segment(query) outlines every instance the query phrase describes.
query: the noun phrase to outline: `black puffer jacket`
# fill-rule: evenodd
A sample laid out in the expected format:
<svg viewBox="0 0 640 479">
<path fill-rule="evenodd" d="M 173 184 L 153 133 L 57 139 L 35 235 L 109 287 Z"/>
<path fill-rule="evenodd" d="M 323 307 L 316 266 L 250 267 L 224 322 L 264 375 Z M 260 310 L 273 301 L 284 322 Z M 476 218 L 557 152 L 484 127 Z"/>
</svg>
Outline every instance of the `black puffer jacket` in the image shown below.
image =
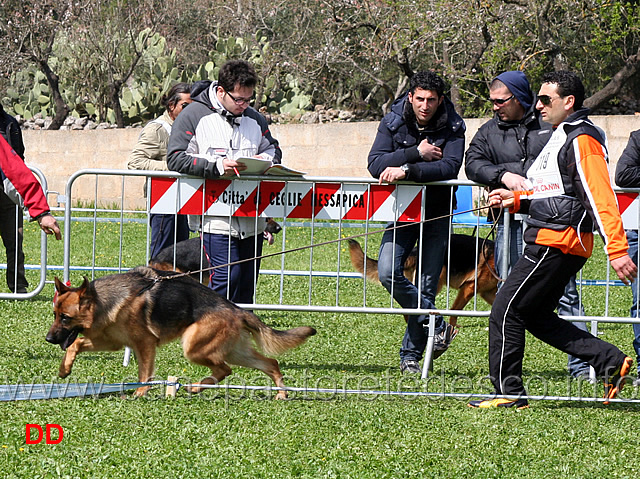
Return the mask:
<svg viewBox="0 0 640 479">
<path fill-rule="evenodd" d="M 495 188 L 505 187 L 501 181 L 503 175 L 507 172 L 515 173 L 526 178 L 526 172 L 544 146 L 552 135 L 552 126 L 539 120 L 539 112 L 534 108 L 535 100 L 520 122 L 504 122 L 496 116 L 480 127 L 472 140 L 466 153 L 465 166 L 465 172 L 468 179 Z"/>
<path fill-rule="evenodd" d="M 640 130 L 631 132 L 629 141 L 617 163 L 615 175 L 615 181 L 617 185 L 623 188 L 635 188 L 640 187 Z"/>
<path fill-rule="evenodd" d="M 24 160 L 25 149 L 19 123 L 18 123 L 16 119 L 4 111 L 2 105 L 0 105 L 0 133 L 19 156 Z"/>
<path fill-rule="evenodd" d="M 466 128 L 463 119 L 457 114 L 451 101 L 445 96 L 432 121 L 424 130 L 418 132 L 417 123 L 411 104 L 407 101 L 408 92 L 393 103 L 391 111 L 382 119 L 368 158 L 368 169 L 373 177 L 378 178 L 387 167 L 398 167 L 408 163 L 409 171 L 409 180 L 420 183 L 456 179 L 462 164 L 464 153 L 464 137 Z M 444 186 L 428 186 L 426 193 L 426 217 L 447 214 L 450 210 L 451 188 Z M 442 150 L 443 158 L 437 161 L 422 161 L 417 147 L 424 138 Z"/>
</svg>

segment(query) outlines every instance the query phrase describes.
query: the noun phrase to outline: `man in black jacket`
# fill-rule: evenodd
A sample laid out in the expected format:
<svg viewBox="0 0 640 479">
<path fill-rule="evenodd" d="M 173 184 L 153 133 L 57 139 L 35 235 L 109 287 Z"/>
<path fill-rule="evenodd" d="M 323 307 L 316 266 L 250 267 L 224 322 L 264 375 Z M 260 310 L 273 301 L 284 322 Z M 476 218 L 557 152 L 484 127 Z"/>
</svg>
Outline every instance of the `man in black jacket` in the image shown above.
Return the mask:
<svg viewBox="0 0 640 479">
<path fill-rule="evenodd" d="M 487 186 L 491 189 L 506 188 L 513 191 L 525 189 L 526 172 L 551 137 L 552 126 L 540 120 L 540 112 L 534 108 L 535 101 L 529 82 L 524 73 L 520 71 L 507 71 L 497 76 L 490 85 L 490 100 L 493 105 L 494 117 L 481 126 L 472 140 L 466 153 L 465 170 L 467 178 Z M 504 252 L 504 223 L 502 217 L 499 221 L 495 246 L 496 267 L 498 274 L 502 274 L 506 267 L 508 272 L 523 253 L 523 233 L 525 225 L 522 215 L 518 214 L 510 217 L 509 232 L 509 253 Z M 558 314 L 568 316 L 583 315 L 574 277 L 572 277 L 558 306 Z M 568 361 L 570 374 L 577 378 L 589 378 L 589 365 L 575 357 L 570 356 Z M 575 323 L 580 329 L 587 330 L 585 323 Z"/>
<path fill-rule="evenodd" d="M 640 130 L 631 132 L 629 141 L 626 147 L 618 161 L 615 176 L 615 181 L 618 186 L 625 188 L 636 188 L 640 187 Z M 639 263 L 638 252 L 638 230 L 628 229 L 625 231 L 629 245 L 629 255 L 636 265 L 636 267 Z M 640 316 L 639 312 L 640 308 L 639 301 L 639 287 L 640 281 L 636 281 L 631 284 L 632 290 L 632 305 L 630 309 L 631 317 L 636 318 Z M 633 324 L 634 338 L 633 346 L 636 353 L 638 364 L 640 364 L 640 324 Z M 634 381 L 634 386 L 640 385 L 640 366 L 638 366 L 638 374 L 639 378 Z"/>
<path fill-rule="evenodd" d="M 7 284 L 11 292 L 26 293 L 28 286 L 24 268 L 23 237 L 23 219 L 22 210 L 0 189 L 0 235 L 6 250 L 7 262 L 7 269 L 6 276 Z M 0 104 L 0 133 L 23 161 L 25 149 L 19 123 L 5 111 Z"/>
<path fill-rule="evenodd" d="M 382 182 L 390 183 L 406 180 L 422 183 L 456 178 L 463 160 L 465 124 L 461 117 L 456 113 L 452 103 L 444 94 L 445 84 L 435 72 L 417 72 L 411 79 L 410 90 L 394 102 L 390 113 L 382 119 L 368 159 L 368 168 L 371 174 Z M 449 186 L 426 186 L 426 223 L 386 231 L 383 236 L 379 255 L 378 268 L 380 281 L 403 308 L 435 309 L 437 286 L 446 251 L 449 227 L 448 217 L 429 222 L 429 219 L 449 214 L 452 191 Z M 428 341 L 424 328 L 428 325 L 428 316 L 408 316 L 406 331 L 400 352 L 401 372 L 418 375 L 421 371 L 419 364 Z M 403 275 L 403 265 L 417 241 L 421 249 L 420 284 L 421 298 L 418 302 L 419 288 Z M 456 329 L 438 316 L 436 321 L 434 358 L 444 353 L 457 333 Z"/>
</svg>

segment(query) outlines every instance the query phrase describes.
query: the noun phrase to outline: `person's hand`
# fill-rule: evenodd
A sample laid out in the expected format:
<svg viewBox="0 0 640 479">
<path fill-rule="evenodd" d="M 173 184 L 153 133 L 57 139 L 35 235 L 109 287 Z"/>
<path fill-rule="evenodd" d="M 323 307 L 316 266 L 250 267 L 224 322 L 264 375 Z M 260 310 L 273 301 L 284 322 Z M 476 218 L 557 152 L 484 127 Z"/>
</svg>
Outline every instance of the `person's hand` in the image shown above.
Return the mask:
<svg viewBox="0 0 640 479">
<path fill-rule="evenodd" d="M 402 169 L 401 167 L 387 167 L 382 173 L 379 178 L 379 184 L 382 184 L 383 182 L 392 183 L 403 179 L 406 177 L 406 173 Z"/>
<path fill-rule="evenodd" d="M 502 176 L 501 181 L 508 189 L 512 191 L 521 190 L 525 190 L 527 189 L 525 185 L 526 178 L 511 172 L 507 172 Z"/>
<path fill-rule="evenodd" d="M 424 139 L 418 146 L 418 150 L 422 160 L 427 161 L 436 161 L 442 159 L 442 150 L 438 147 L 431 144 L 428 139 Z"/>
<path fill-rule="evenodd" d="M 490 206 L 496 206 L 498 207 L 509 208 L 513 206 L 515 202 L 515 196 L 513 192 L 509 190 L 505 189 L 497 189 L 490 192 L 488 202 Z"/>
<path fill-rule="evenodd" d="M 40 227 L 46 234 L 51 234 L 55 235 L 56 240 L 61 240 L 62 236 L 60 229 L 55 218 L 51 214 L 47 214 L 40 217 L 37 220 Z"/>
<path fill-rule="evenodd" d="M 239 172 L 247 169 L 247 166 L 245 164 L 237 162 L 238 161 L 228 158 L 224 158 L 222 162 L 224 169 L 224 176 L 239 176 Z"/>
<path fill-rule="evenodd" d="M 627 254 L 623 256 L 610 261 L 611 266 L 617 274 L 619 278 L 623 283 L 627 285 L 634 281 L 637 276 L 637 268 L 630 256 Z"/>
</svg>

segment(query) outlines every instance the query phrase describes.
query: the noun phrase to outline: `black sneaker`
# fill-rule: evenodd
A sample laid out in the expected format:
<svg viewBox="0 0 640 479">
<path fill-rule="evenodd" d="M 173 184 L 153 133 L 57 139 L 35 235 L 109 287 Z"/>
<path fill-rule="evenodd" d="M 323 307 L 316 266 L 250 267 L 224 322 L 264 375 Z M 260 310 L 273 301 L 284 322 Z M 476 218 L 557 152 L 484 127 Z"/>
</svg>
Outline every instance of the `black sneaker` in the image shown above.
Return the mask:
<svg viewBox="0 0 640 479">
<path fill-rule="evenodd" d="M 622 389 L 633 364 L 633 359 L 626 356 L 622 363 L 610 377 L 605 377 L 604 383 L 605 391 L 604 398 L 608 400 L 603 402 L 605 405 L 609 404 L 609 399 L 614 399 Z"/>
<path fill-rule="evenodd" d="M 433 359 L 436 359 L 446 352 L 454 338 L 455 338 L 459 331 L 458 329 L 453 326 L 449 323 L 445 323 L 445 326 L 442 332 L 439 333 L 434 336 L 434 341 Z"/>
<path fill-rule="evenodd" d="M 401 362 L 400 369 L 402 374 L 421 374 L 422 370 L 418 362 L 414 360 L 403 360 Z"/>
<path fill-rule="evenodd" d="M 468 402 L 468 406 L 474 408 L 514 408 L 519 410 L 528 408 L 529 406 L 527 399 L 522 399 L 512 400 L 504 398 L 488 398 L 490 399 L 473 400 Z"/>
</svg>

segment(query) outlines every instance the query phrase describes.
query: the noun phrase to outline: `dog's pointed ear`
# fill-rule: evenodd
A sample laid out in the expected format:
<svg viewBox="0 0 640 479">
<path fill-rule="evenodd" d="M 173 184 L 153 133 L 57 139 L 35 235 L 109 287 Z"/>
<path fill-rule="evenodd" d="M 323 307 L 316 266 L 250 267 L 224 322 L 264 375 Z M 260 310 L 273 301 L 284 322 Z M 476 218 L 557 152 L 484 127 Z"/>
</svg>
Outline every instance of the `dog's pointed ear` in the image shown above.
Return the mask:
<svg viewBox="0 0 640 479">
<path fill-rule="evenodd" d="M 58 277 L 55 277 L 54 280 L 55 284 L 55 288 L 58 293 L 58 294 L 62 294 L 68 292 L 71 288 L 60 281 Z"/>
<path fill-rule="evenodd" d="M 83 276 L 83 282 L 78 289 L 81 290 L 87 290 L 87 289 L 89 286 L 90 282 L 86 276 Z"/>
</svg>

